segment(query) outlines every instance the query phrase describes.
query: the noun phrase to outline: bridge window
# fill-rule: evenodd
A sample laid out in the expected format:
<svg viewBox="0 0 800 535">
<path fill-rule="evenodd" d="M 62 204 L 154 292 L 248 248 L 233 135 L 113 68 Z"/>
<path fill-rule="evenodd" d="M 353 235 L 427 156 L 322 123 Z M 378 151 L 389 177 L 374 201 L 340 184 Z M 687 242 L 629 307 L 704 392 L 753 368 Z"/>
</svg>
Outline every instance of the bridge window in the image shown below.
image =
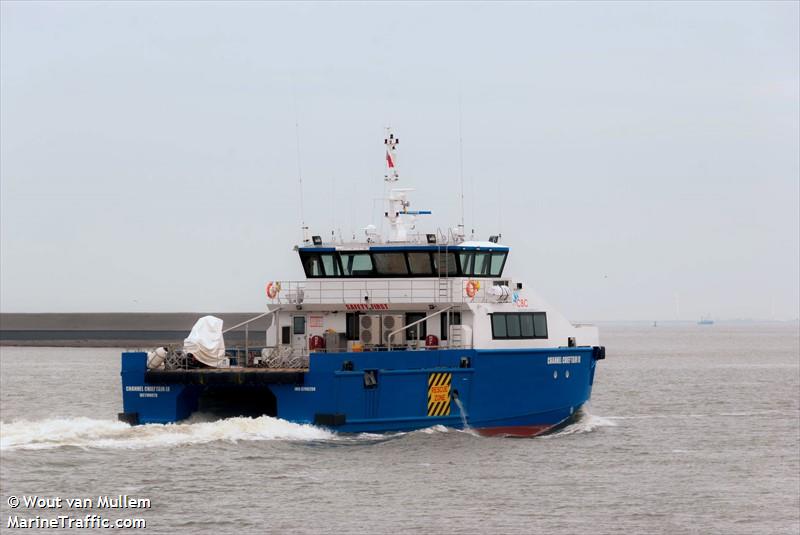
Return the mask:
<svg viewBox="0 0 800 535">
<path fill-rule="evenodd" d="M 473 268 L 474 252 L 461 252 L 459 255 L 460 266 L 461 268 L 461 273 L 465 276 L 470 276 L 473 272 Z"/>
<path fill-rule="evenodd" d="M 303 266 L 307 277 L 320 277 L 324 276 L 322 265 L 319 255 L 315 254 L 308 254 L 302 256 Z"/>
<path fill-rule="evenodd" d="M 491 253 L 487 252 L 475 252 L 474 268 L 474 272 L 473 272 L 475 276 L 489 276 L 490 272 L 491 257 Z"/>
<path fill-rule="evenodd" d="M 408 255 L 409 266 L 410 266 L 412 275 L 424 275 L 433 276 L 433 271 L 429 252 L 409 252 Z"/>
<path fill-rule="evenodd" d="M 342 252 L 340 254 L 344 272 L 344 275 L 350 277 L 370 277 L 373 272 L 373 265 L 371 257 L 369 253 Z"/>
<path fill-rule="evenodd" d="M 491 314 L 491 319 L 493 339 L 544 339 L 548 338 L 546 312 L 529 312 L 527 313 L 497 313 Z"/>
<path fill-rule="evenodd" d="M 324 253 L 319 256 L 321 257 L 326 277 L 336 277 L 341 276 L 341 271 L 339 266 L 338 257 L 333 253 Z"/>
<path fill-rule="evenodd" d="M 373 253 L 373 259 L 377 272 L 378 276 L 383 276 L 408 275 L 408 268 L 406 262 L 404 253 L 400 252 L 396 253 Z"/>
<path fill-rule="evenodd" d="M 437 275 L 445 275 L 454 276 L 458 274 L 458 270 L 455 253 L 449 252 L 440 254 L 434 253 L 433 255 L 434 269 Z"/>
<path fill-rule="evenodd" d="M 300 257 L 307 278 L 329 278 L 352 277 L 364 278 L 381 277 L 423 277 L 456 276 L 501 277 L 508 253 L 489 250 L 467 251 L 457 249 L 453 252 L 434 249 L 427 250 L 421 249 L 405 251 L 334 251 L 330 249 L 314 250 L 315 249 L 300 250 Z"/>
<path fill-rule="evenodd" d="M 507 253 L 502 252 L 492 252 L 491 259 L 490 276 L 501 276 L 503 269 L 504 264 L 506 259 Z"/>
</svg>

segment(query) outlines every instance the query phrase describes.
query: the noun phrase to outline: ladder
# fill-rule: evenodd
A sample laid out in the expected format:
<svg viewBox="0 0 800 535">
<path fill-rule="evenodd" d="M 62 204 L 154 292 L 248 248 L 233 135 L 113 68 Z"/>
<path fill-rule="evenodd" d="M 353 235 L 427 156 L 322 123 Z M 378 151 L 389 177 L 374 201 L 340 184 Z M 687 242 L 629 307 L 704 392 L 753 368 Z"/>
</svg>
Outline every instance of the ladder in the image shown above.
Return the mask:
<svg viewBox="0 0 800 535">
<path fill-rule="evenodd" d="M 450 297 L 450 282 L 448 279 L 439 277 L 438 282 L 438 301 L 449 301 Z"/>
<path fill-rule="evenodd" d="M 448 321 L 448 330 L 450 331 L 449 336 L 449 347 L 454 348 L 458 348 L 463 347 L 463 340 L 462 336 L 463 332 L 460 325 L 456 328 L 452 329 L 449 329 L 450 325 Z"/>
<path fill-rule="evenodd" d="M 447 301 L 451 301 L 451 281 L 448 275 L 449 266 L 444 265 L 447 260 L 447 250 L 448 246 L 445 242 L 444 251 L 444 255 L 442 247 L 437 247 L 437 274 L 438 278 L 437 285 L 437 289 L 438 293 L 437 298 L 437 302 Z"/>
</svg>

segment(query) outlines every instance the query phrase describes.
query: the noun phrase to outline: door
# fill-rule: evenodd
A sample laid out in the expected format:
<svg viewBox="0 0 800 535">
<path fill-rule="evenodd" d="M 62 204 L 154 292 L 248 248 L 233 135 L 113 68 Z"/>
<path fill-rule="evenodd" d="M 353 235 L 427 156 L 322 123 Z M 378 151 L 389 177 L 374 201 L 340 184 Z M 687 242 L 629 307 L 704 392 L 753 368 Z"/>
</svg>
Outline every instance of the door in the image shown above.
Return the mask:
<svg viewBox="0 0 800 535">
<path fill-rule="evenodd" d="M 292 318 L 292 346 L 295 353 L 303 354 L 307 345 L 307 334 L 306 315 L 294 315 Z"/>
</svg>

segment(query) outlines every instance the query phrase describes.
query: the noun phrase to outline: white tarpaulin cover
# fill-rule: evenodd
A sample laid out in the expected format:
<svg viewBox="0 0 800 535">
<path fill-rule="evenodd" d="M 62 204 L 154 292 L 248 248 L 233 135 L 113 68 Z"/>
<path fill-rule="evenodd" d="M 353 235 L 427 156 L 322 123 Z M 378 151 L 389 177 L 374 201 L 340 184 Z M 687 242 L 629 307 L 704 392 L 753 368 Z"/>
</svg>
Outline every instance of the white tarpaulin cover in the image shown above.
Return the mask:
<svg viewBox="0 0 800 535">
<path fill-rule="evenodd" d="M 184 341 L 184 351 L 193 355 L 199 361 L 211 367 L 224 367 L 228 361 L 225 357 L 225 347 L 222 332 L 223 324 L 223 320 L 213 316 L 204 316 L 199 319 L 193 327 L 189 335 Z"/>
</svg>

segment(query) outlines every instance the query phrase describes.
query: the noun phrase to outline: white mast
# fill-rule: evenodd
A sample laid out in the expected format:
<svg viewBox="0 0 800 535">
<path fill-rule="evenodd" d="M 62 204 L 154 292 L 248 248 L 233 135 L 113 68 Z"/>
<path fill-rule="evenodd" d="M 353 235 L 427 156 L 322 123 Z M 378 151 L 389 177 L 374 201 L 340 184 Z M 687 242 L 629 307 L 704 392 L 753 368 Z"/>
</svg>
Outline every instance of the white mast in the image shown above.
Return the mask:
<svg viewBox="0 0 800 535">
<path fill-rule="evenodd" d="M 396 148 L 399 143 L 399 139 L 394 137 L 390 127 L 386 127 L 386 136 L 384 143 L 386 146 L 386 155 L 387 173 L 385 176 L 385 181 L 388 184 L 399 181 L 399 175 L 396 166 Z"/>
<path fill-rule="evenodd" d="M 407 199 L 407 193 L 415 190 L 412 188 L 402 188 L 390 187 L 399 181 L 399 174 L 397 170 L 397 146 L 400 140 L 394 136 L 390 127 L 387 127 L 384 143 L 386 147 L 386 158 L 387 172 L 384 179 L 390 190 L 388 199 L 388 208 L 385 216 L 389 222 L 389 242 L 405 242 L 409 240 L 409 231 L 415 229 L 416 215 L 430 214 L 430 211 L 409 211 L 410 203 Z"/>
</svg>

